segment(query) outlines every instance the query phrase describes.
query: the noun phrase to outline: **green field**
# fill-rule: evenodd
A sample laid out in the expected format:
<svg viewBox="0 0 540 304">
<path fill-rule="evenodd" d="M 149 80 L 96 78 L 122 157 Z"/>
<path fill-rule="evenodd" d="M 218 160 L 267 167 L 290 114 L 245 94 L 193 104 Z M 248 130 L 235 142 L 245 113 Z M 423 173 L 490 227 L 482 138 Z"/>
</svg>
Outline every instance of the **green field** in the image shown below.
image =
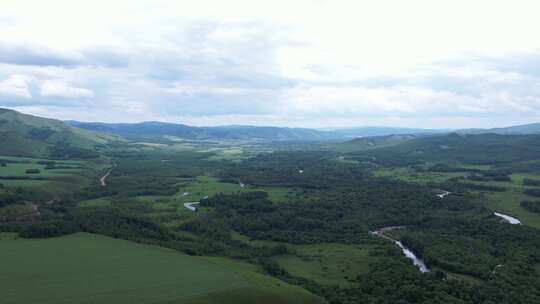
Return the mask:
<svg viewBox="0 0 540 304">
<path fill-rule="evenodd" d="M 4 177 L 9 176 L 18 176 L 41 177 L 52 177 L 61 175 L 66 174 L 75 174 L 80 173 L 82 164 L 69 164 L 70 169 L 57 169 L 51 170 L 45 169 L 45 165 L 38 164 L 34 163 L 11 163 L 4 167 L 0 167 L 0 176 Z M 25 172 L 29 169 L 36 169 L 41 171 L 39 173 L 31 174 Z"/>
<path fill-rule="evenodd" d="M 311 245 L 288 245 L 295 254 L 291 254 L 280 256 L 274 258 L 279 264 L 283 268 L 293 275 L 313 280 L 321 284 L 347 286 L 352 285 L 349 281 L 367 272 L 369 263 L 372 258 L 369 254 L 370 250 L 370 246 L 358 245 L 330 244 L 315 244 Z"/>
<path fill-rule="evenodd" d="M 252 267 L 223 259 L 208 259 L 188 256 L 176 251 L 102 236 L 83 233 L 78 233 L 69 236 L 47 239 L 12 239 L 13 234 L 2 234 L 0 241 L 0 293 L 2 297 L 2 303 L 178 303 L 205 303 L 211 299 L 213 303 L 319 303 L 317 298 L 299 288 L 291 286 L 275 279 L 257 274 Z"/>
<path fill-rule="evenodd" d="M 378 177 L 387 177 L 401 180 L 407 182 L 412 182 L 416 183 L 425 184 L 429 182 L 437 182 L 442 183 L 453 177 L 466 176 L 467 174 L 463 172 L 447 172 L 443 173 L 437 172 L 417 172 L 413 169 L 408 167 L 397 167 L 393 168 L 381 168 L 373 171 L 373 174 Z"/>
<path fill-rule="evenodd" d="M 106 198 L 96 198 L 98 199 L 84 200 L 79 202 L 78 205 L 78 206 L 83 207 L 99 207 L 108 206 L 110 205 L 110 201 Z"/>
<path fill-rule="evenodd" d="M 72 191 L 90 183 L 96 179 L 100 172 L 110 166 L 109 160 L 105 158 L 95 159 L 90 161 L 78 160 L 66 160 L 58 161 L 38 158 L 18 157 L 0 155 L 0 162 L 6 162 L 5 166 L 0 166 L 0 183 L 9 188 L 19 187 L 36 189 L 54 195 L 58 195 Z M 52 162 L 54 161 L 56 168 L 52 169 L 46 169 L 46 165 L 38 162 Z M 30 174 L 25 171 L 29 169 L 38 169 L 39 173 Z M 29 178 L 27 179 L 16 179 L 18 178 Z"/>
<path fill-rule="evenodd" d="M 531 200 L 532 198 L 522 193 L 521 190 L 513 189 L 505 192 L 494 192 L 486 193 L 487 202 L 486 206 L 493 210 L 507 214 L 517 218 L 524 224 L 536 228 L 540 228 L 540 214 L 531 212 L 526 210 L 520 206 L 520 202 L 524 200 Z"/>
<path fill-rule="evenodd" d="M 221 193 L 229 194 L 231 193 L 249 191 L 263 191 L 267 192 L 271 200 L 275 202 L 280 202 L 285 200 L 289 195 L 293 196 L 293 191 L 287 188 L 269 187 L 253 187 L 249 185 L 240 186 L 240 184 L 225 183 L 214 177 L 208 176 L 200 176 L 195 179 L 189 180 L 179 186 L 179 191 L 174 199 L 175 201 L 188 202 L 198 201 L 205 196 L 212 196 Z M 189 193 L 186 195 L 183 193 Z"/>
</svg>

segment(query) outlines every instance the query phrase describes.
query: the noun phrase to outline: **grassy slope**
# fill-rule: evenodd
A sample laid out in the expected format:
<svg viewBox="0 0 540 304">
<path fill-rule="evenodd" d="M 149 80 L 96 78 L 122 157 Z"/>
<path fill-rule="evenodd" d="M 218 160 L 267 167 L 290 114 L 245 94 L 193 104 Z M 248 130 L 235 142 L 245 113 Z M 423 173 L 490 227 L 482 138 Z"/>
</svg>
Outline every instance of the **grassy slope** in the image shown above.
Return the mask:
<svg viewBox="0 0 540 304">
<path fill-rule="evenodd" d="M 356 245 L 332 244 L 314 244 L 310 245 L 287 245 L 296 253 L 280 256 L 275 259 L 280 265 L 293 275 L 313 280 L 321 284 L 347 286 L 351 285 L 348 279 L 355 279 L 358 275 L 362 275 L 368 271 L 368 264 L 374 258 L 369 255 L 371 247 Z"/>
<path fill-rule="evenodd" d="M 4 109 L 0 109 L 0 154 L 19 156 L 44 157 L 48 155 L 48 150 L 50 146 L 60 144 L 65 145 L 66 143 L 73 147 L 89 149 L 93 148 L 95 144 L 103 144 L 114 138 L 113 136 L 89 131 L 66 125 L 62 122 L 57 120 L 43 118 L 24 114 L 14 111 Z M 31 135 L 32 130 L 43 130 L 45 129 L 49 130 L 50 134 L 41 138 L 36 138 Z"/>
<path fill-rule="evenodd" d="M 0 292 L 2 296 L 2 303 L 180 303 L 317 303 L 321 301 L 304 290 L 286 284 L 277 280 L 255 273 L 253 269 L 245 265 L 223 259 L 208 259 L 187 256 L 175 251 L 158 247 L 138 244 L 96 235 L 79 233 L 73 235 L 50 239 L 14 240 L 0 238 Z"/>
<path fill-rule="evenodd" d="M 237 289 L 225 291 L 218 294 L 212 294 L 194 299 L 188 303 L 193 304 L 199 304 L 222 303 L 249 304 L 253 303 L 264 304 L 272 304 L 277 303 L 290 304 L 325 303 L 325 301 L 318 297 L 297 286 L 291 285 L 277 279 L 257 273 L 254 265 L 228 259 L 216 257 L 206 257 L 205 259 L 213 263 L 227 267 L 244 278 L 249 282 L 250 288 Z"/>
<path fill-rule="evenodd" d="M 417 135 L 412 135 L 404 134 L 402 135 L 392 135 L 380 136 L 366 137 L 356 138 L 337 145 L 333 144 L 333 148 L 337 149 L 341 151 L 357 151 L 374 149 L 393 146 L 398 145 L 417 138 Z"/>
</svg>

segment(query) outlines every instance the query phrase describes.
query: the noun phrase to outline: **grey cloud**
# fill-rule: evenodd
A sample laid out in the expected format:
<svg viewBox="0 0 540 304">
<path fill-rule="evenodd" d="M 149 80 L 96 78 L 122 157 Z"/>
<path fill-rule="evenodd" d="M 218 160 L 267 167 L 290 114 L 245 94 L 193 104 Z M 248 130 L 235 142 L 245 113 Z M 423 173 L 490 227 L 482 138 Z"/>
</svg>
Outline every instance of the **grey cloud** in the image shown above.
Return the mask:
<svg viewBox="0 0 540 304">
<path fill-rule="evenodd" d="M 125 67 L 129 65 L 131 59 L 134 55 L 130 53 L 119 50 L 110 50 L 104 47 L 100 47 L 98 48 L 86 49 L 82 51 L 84 58 L 81 63 L 84 64 L 94 66 L 101 66 L 111 68 L 118 68 Z"/>
<path fill-rule="evenodd" d="M 37 46 L 0 44 L 0 63 L 27 66 L 49 66 L 71 68 L 81 66 L 98 66 L 112 68 L 124 67 L 128 65 L 130 56 L 120 51 L 109 50 L 104 47 L 89 48 L 78 52 L 65 53 Z"/>
<path fill-rule="evenodd" d="M 540 50 L 533 50 L 525 52 L 517 52 L 501 55 L 486 55 L 474 53 L 465 53 L 451 59 L 439 61 L 433 64 L 437 66 L 466 67 L 487 70 L 494 70 L 502 72 L 514 72 L 534 76 L 540 76 Z"/>
<path fill-rule="evenodd" d="M 80 56 L 65 54 L 42 48 L 25 46 L 12 46 L 0 44 L 0 62 L 8 64 L 23 65 L 48 66 L 75 66 L 80 64 L 81 60 Z"/>
<path fill-rule="evenodd" d="M 293 81 L 282 76 L 275 61 L 276 53 L 280 47 L 286 46 L 289 42 L 279 37 L 279 29 L 269 29 L 270 25 L 259 23 L 240 24 L 236 23 L 232 24 L 200 21 L 178 32 L 171 33 L 164 38 L 169 43 L 176 46 L 176 49 L 164 52 L 156 51 L 146 58 L 140 63 L 147 67 L 147 76 L 158 81 L 177 81 L 202 82 L 206 84 L 253 87 L 269 87 L 273 88 L 293 85 Z"/>
</svg>

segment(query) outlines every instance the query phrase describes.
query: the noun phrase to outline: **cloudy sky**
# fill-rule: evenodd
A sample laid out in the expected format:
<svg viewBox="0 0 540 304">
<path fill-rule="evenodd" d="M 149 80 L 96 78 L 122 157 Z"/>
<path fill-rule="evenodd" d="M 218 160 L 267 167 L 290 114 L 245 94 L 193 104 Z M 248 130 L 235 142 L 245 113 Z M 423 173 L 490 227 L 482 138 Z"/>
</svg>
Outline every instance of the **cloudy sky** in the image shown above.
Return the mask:
<svg viewBox="0 0 540 304">
<path fill-rule="evenodd" d="M 198 125 L 244 124 L 314 127 L 342 127 L 376 125 L 439 128 L 492 127 L 540 121 L 540 22 L 538 1 L 469 1 L 408 0 L 404 1 L 317 0 L 185 1 L 152 1 L 0 0 L 0 106 L 47 117 L 88 121 L 125 122 L 157 120 Z"/>
</svg>

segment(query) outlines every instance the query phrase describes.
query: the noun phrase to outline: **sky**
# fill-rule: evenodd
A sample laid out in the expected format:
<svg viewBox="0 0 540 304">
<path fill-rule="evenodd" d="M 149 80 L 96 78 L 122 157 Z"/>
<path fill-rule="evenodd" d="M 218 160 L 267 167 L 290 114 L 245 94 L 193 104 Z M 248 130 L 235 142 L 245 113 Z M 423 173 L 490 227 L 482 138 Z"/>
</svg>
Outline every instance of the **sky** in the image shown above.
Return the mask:
<svg viewBox="0 0 540 304">
<path fill-rule="evenodd" d="M 31 114 L 66 120 L 116 122 L 163 121 L 196 125 L 220 125 L 239 124 L 323 128 L 351 127 L 367 125 L 425 128 L 499 127 L 540 121 L 540 40 L 538 36 L 540 3 L 536 1 L 386 0 L 371 1 L 325 0 L 208 1 L 126 0 L 104 1 L 52 0 L 48 1 L 0 0 L 0 106 Z"/>
</svg>

